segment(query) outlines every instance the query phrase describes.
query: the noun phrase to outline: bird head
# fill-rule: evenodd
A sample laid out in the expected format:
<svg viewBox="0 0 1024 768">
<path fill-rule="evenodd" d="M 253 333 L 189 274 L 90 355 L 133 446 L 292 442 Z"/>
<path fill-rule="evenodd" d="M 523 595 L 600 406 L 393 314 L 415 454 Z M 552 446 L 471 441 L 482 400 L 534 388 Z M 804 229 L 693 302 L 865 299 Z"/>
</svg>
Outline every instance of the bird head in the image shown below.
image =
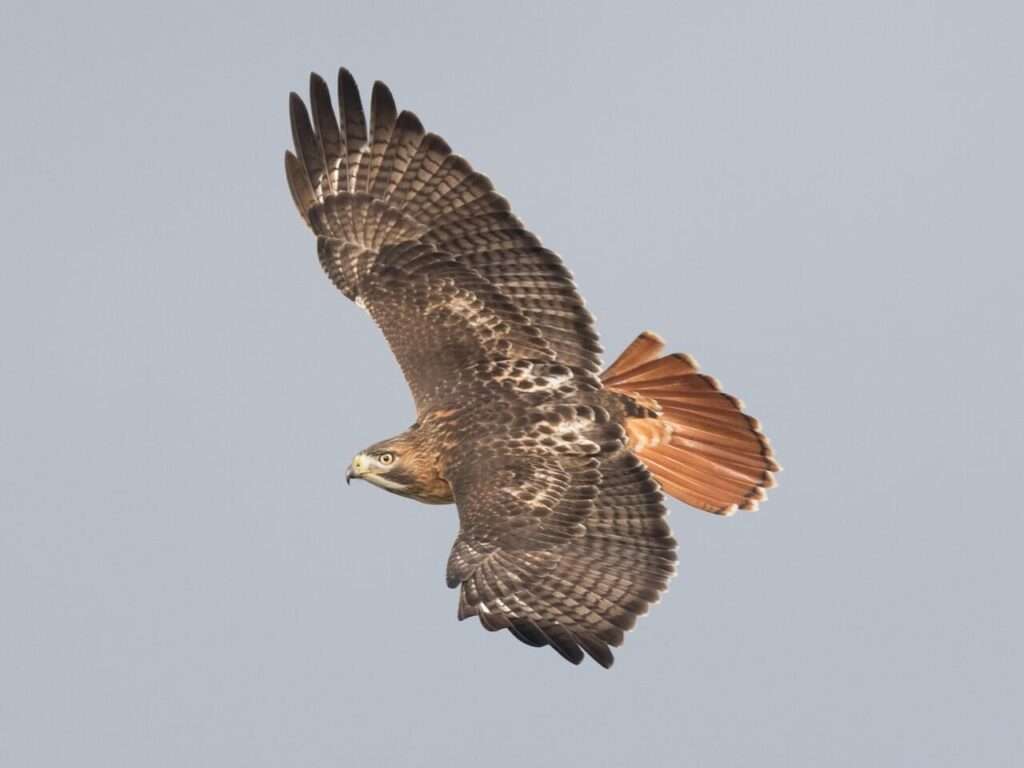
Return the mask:
<svg viewBox="0 0 1024 768">
<path fill-rule="evenodd" d="M 425 446 L 418 424 L 400 435 L 380 442 L 356 454 L 346 472 L 346 480 L 361 479 L 395 494 L 416 499 L 425 503 L 444 504 L 453 502 L 451 487 L 439 474 L 435 452 L 429 445 Z"/>
<path fill-rule="evenodd" d="M 414 490 L 416 483 L 414 475 L 403 461 L 404 452 L 401 446 L 386 442 L 374 445 L 357 454 L 346 471 L 346 480 L 349 484 L 353 478 L 365 480 L 386 490 L 406 496 Z"/>
</svg>

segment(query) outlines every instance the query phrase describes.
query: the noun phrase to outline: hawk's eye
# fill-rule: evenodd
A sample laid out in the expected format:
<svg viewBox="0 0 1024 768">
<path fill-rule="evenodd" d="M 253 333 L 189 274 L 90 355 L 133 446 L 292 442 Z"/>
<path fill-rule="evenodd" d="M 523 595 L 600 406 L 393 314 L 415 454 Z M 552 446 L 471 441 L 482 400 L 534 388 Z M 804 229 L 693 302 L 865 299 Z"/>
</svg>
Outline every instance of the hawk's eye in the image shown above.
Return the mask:
<svg viewBox="0 0 1024 768">
<path fill-rule="evenodd" d="M 388 466 L 394 463 L 395 459 L 394 453 L 390 452 L 385 452 L 378 455 L 378 460 L 383 466 Z"/>
</svg>

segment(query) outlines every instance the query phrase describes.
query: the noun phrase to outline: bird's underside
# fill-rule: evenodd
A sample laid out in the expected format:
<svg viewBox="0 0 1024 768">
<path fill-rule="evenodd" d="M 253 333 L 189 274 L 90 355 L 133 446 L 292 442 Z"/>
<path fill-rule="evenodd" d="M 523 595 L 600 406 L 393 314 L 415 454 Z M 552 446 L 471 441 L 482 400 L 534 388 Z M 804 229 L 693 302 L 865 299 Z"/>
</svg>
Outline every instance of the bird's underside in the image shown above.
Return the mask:
<svg viewBox="0 0 1024 768">
<path fill-rule="evenodd" d="M 587 654 L 607 668 L 613 661 L 611 650 L 663 592 L 675 570 L 676 544 L 666 522 L 662 492 L 719 515 L 756 507 L 778 468 L 756 422 L 686 355 L 662 355 L 662 342 L 652 333 L 644 333 L 602 374 L 595 325 L 561 260 L 524 227 L 492 185 L 409 112 L 399 112 L 387 87 L 374 83 L 368 121 L 355 82 L 344 68 L 338 78 L 339 110 L 336 114 L 326 83 L 312 75 L 309 108 L 292 93 L 291 113 L 295 152 L 286 154 L 286 172 L 296 207 L 316 235 L 320 263 L 337 288 L 371 314 L 389 342 L 415 398 L 417 421 L 409 431 L 367 449 L 353 464 L 353 475 L 423 501 L 455 501 L 461 526 L 448 561 L 447 581 L 460 589 L 458 617 L 476 616 L 488 630 L 506 629 L 529 645 L 548 645 L 576 664 Z"/>
</svg>

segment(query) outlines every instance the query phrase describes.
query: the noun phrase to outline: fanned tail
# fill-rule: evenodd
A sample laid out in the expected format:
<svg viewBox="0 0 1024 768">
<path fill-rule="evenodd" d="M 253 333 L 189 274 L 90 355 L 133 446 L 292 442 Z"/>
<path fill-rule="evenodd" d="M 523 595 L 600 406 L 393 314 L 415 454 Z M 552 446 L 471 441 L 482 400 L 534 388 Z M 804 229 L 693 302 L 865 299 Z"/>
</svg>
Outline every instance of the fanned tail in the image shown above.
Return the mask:
<svg viewBox="0 0 1024 768">
<path fill-rule="evenodd" d="M 630 448 L 646 465 L 666 493 L 688 504 L 716 514 L 729 515 L 739 509 L 754 510 L 765 497 L 765 490 L 775 486 L 774 473 L 780 469 L 757 420 L 744 414 L 739 400 L 721 391 L 716 380 L 700 371 L 694 359 L 684 354 L 661 355 L 665 344 L 656 334 L 646 331 L 639 336 L 600 377 L 607 388 L 628 396 L 657 413 L 657 417 L 627 419 L 626 426 Z"/>
</svg>

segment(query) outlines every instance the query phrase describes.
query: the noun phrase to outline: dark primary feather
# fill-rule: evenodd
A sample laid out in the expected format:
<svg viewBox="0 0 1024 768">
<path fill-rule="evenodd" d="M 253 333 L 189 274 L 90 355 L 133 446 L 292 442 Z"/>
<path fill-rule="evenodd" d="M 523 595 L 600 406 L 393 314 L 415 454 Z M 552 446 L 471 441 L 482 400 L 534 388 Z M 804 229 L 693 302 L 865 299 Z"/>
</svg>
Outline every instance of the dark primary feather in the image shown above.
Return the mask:
<svg viewBox="0 0 1024 768">
<path fill-rule="evenodd" d="M 349 71 L 343 68 L 338 73 L 338 88 L 340 108 L 340 120 L 344 138 L 344 144 L 347 156 L 348 178 L 349 187 L 353 188 L 358 167 L 361 162 L 361 154 L 366 144 L 367 136 L 366 120 L 357 84 Z"/>
<path fill-rule="evenodd" d="M 347 169 L 345 137 L 340 130 L 332 105 L 329 89 L 324 80 L 317 75 L 313 75 L 310 82 L 311 104 L 316 135 L 318 136 L 323 169 L 322 173 L 326 174 L 326 180 L 321 186 L 321 194 L 335 194 L 348 190 L 344 180 Z M 311 168 L 310 177 L 315 179 L 319 174 L 316 165 L 306 165 Z M 301 112 L 305 108 L 294 104 L 292 108 L 293 114 L 297 111 Z M 296 146 L 309 137 L 295 138 Z M 293 100 L 299 98 L 293 95 Z"/>
</svg>

